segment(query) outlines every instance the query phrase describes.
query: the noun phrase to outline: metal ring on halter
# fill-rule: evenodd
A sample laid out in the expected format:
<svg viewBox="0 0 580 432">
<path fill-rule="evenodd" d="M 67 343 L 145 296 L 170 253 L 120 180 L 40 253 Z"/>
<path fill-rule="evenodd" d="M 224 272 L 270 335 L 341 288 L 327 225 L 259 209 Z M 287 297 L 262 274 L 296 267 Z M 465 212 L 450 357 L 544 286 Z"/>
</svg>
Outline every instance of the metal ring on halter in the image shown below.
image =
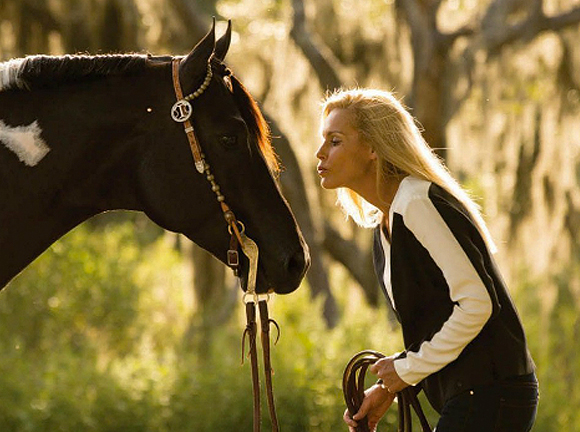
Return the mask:
<svg viewBox="0 0 580 432">
<path fill-rule="evenodd" d="M 260 301 L 260 297 L 265 297 L 266 302 L 270 302 L 271 295 L 270 293 L 260 294 L 259 294 L 255 292 L 252 293 L 247 291 L 243 293 L 243 302 L 246 303 L 250 301 L 252 301 L 256 302 Z M 254 297 L 253 298 L 249 300 L 247 298 L 250 296 Z"/>
<path fill-rule="evenodd" d="M 243 293 L 242 301 L 245 303 L 253 302 L 257 304 L 259 300 L 259 294 L 258 294 L 255 292 L 247 292 L 247 291 Z M 253 297 L 248 300 L 248 297 L 252 296 L 250 297 Z"/>
<path fill-rule="evenodd" d="M 239 233 L 242 234 L 245 232 L 245 226 L 242 221 L 236 220 L 235 223 L 239 225 L 238 228 Z M 231 236 L 232 234 L 232 226 L 230 225 L 228 225 L 228 231 Z"/>
</svg>

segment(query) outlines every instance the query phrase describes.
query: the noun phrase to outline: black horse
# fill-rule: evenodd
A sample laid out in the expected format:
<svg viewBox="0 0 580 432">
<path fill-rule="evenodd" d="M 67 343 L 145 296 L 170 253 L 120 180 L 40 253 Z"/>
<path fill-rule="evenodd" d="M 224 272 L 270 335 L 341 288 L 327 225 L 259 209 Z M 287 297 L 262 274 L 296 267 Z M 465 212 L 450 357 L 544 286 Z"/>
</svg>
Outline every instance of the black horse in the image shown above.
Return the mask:
<svg viewBox="0 0 580 432">
<path fill-rule="evenodd" d="M 173 121 L 170 113 L 176 99 L 172 78 L 172 58 L 140 55 L 117 55 L 79 56 L 35 56 L 0 63 L 0 289 L 54 242 L 78 224 L 97 214 L 108 210 L 123 209 L 142 211 L 163 228 L 181 233 L 225 262 L 231 239 L 222 211 L 206 175 L 196 170 L 183 125 Z M 191 118 L 200 147 L 228 205 L 245 225 L 246 234 L 258 244 L 260 254 L 256 292 L 290 293 L 297 288 L 309 264 L 308 250 L 293 216 L 276 183 L 277 160 L 269 140 L 267 125 L 254 100 L 223 62 L 230 43 L 231 29 L 229 25 L 226 32 L 216 43 L 214 27 L 186 57 L 179 58 L 178 77 L 185 96 L 194 92 L 206 81 L 207 86 L 191 103 L 193 110 Z M 248 270 L 247 260 L 241 259 L 241 274 L 244 286 Z"/>
</svg>

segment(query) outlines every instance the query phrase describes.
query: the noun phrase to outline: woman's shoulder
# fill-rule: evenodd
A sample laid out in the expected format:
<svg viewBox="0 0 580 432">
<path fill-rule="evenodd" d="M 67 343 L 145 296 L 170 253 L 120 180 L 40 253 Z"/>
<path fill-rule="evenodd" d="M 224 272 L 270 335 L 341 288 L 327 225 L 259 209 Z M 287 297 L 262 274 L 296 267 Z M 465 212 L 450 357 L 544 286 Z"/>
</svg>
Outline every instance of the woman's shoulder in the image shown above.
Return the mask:
<svg viewBox="0 0 580 432">
<path fill-rule="evenodd" d="M 402 180 L 394 200 L 393 205 L 399 206 L 404 205 L 415 200 L 428 200 L 432 201 L 436 200 L 440 200 L 454 203 L 459 201 L 456 197 L 447 190 L 436 183 L 413 176 L 407 176 Z"/>
<path fill-rule="evenodd" d="M 462 215 L 470 219 L 464 205 L 452 194 L 444 188 L 437 184 L 430 181 L 411 176 L 407 176 L 401 183 L 394 201 L 392 205 L 394 213 L 398 213 L 405 218 L 405 215 L 416 210 L 433 209 L 441 214 L 448 214 L 449 212 Z"/>
<path fill-rule="evenodd" d="M 406 209 L 411 202 L 418 200 L 429 199 L 429 191 L 433 183 L 429 181 L 412 176 L 406 176 L 401 182 L 392 204 L 393 210 L 394 212 L 401 213 Z"/>
</svg>

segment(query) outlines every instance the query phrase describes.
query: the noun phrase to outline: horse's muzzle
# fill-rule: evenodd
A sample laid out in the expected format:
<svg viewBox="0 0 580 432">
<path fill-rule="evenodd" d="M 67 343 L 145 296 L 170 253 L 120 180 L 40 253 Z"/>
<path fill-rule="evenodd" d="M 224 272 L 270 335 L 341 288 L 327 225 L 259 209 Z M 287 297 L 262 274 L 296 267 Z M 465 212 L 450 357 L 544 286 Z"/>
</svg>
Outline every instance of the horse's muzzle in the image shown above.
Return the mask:
<svg viewBox="0 0 580 432">
<path fill-rule="evenodd" d="M 278 294 L 285 294 L 290 293 L 298 288 L 310 265 L 310 256 L 308 248 L 305 246 L 288 255 L 282 266 L 278 269 L 274 269 L 273 275 L 268 274 L 274 292 Z"/>
<path fill-rule="evenodd" d="M 287 294 L 293 292 L 298 288 L 310 265 L 310 255 L 307 247 L 302 247 L 292 253 L 287 255 L 277 267 L 265 269 L 261 261 L 259 261 L 256 285 L 256 294 L 274 293 L 279 294 Z M 245 256 L 241 256 L 241 285 L 243 290 L 247 291 L 248 275 L 248 261 Z"/>
</svg>

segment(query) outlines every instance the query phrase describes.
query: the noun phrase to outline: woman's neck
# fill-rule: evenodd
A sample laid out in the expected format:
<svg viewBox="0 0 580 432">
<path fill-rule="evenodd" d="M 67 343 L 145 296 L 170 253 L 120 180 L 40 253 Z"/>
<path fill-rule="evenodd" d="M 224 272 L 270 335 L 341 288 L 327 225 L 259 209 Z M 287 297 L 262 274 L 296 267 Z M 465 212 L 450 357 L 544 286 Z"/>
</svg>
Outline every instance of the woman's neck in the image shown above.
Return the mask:
<svg viewBox="0 0 580 432">
<path fill-rule="evenodd" d="M 405 176 L 393 176 L 379 186 L 376 183 L 376 181 L 370 182 L 354 191 L 371 204 L 379 209 L 384 215 L 388 215 L 393 201 L 401 182 Z"/>
</svg>

